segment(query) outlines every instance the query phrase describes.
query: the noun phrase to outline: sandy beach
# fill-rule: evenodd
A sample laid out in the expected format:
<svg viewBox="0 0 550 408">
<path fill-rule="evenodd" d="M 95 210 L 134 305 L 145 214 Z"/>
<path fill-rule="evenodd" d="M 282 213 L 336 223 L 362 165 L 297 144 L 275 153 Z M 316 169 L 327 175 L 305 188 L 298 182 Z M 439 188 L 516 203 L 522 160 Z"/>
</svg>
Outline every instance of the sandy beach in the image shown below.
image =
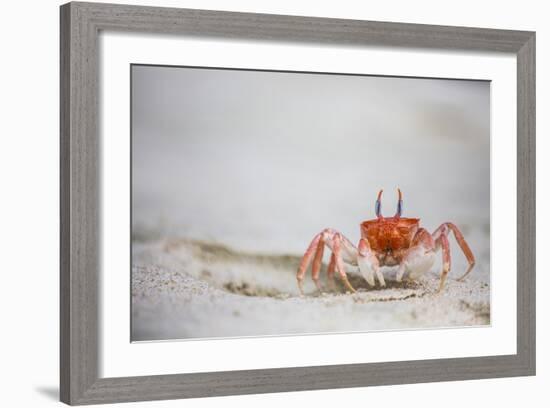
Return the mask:
<svg viewBox="0 0 550 408">
<path fill-rule="evenodd" d="M 456 327 L 485 325 L 490 323 L 489 285 L 482 273 L 475 273 L 462 283 L 449 278 L 444 293 L 436 294 L 439 280 L 436 268 L 418 281 L 397 283 L 393 279 L 395 271 L 388 268 L 384 270 L 387 288 L 370 288 L 353 267 L 349 268 L 350 281 L 358 291 L 354 294 L 346 293 L 339 280 L 335 291 L 318 292 L 310 280 L 306 281 L 306 296 L 299 296 L 294 273 L 300 257 L 292 256 L 252 255 L 233 251 L 225 246 L 186 240 L 167 240 L 144 244 L 134 244 L 134 261 L 132 287 L 132 337 L 134 341 L 195 338 L 301 334 L 313 333 Z M 324 264 L 321 276 L 326 277 Z"/>
</svg>

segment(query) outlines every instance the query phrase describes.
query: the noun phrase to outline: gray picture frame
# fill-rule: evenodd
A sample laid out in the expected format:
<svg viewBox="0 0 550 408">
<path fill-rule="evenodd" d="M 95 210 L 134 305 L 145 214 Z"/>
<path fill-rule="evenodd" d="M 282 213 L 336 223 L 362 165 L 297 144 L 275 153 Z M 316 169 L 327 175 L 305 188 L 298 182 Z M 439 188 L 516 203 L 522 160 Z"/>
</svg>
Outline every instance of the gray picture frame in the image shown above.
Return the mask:
<svg viewBox="0 0 550 408">
<path fill-rule="evenodd" d="M 60 185 L 60 242 L 60 400 L 72 405 L 307 390 L 535 375 L 535 36 L 535 32 L 395 23 L 259 14 L 73 2 L 60 7 Z M 513 355 L 340 365 L 116 378 L 99 377 L 99 240 L 99 167 L 101 159 L 99 145 L 98 34 L 102 30 L 251 39 L 273 41 L 327 43 L 361 47 L 369 45 L 514 53 L 517 58 L 517 352 Z"/>
</svg>

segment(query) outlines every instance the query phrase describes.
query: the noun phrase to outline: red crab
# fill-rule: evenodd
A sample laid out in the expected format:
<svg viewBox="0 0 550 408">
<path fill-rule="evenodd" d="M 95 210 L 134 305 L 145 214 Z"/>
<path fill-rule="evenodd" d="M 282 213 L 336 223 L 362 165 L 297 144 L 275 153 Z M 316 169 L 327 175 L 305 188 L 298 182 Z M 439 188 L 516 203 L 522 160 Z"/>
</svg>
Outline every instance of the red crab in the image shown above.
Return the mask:
<svg viewBox="0 0 550 408">
<path fill-rule="evenodd" d="M 451 257 L 447 235 L 452 231 L 469 264 L 467 270 L 459 280 L 464 279 L 471 271 L 475 263 L 474 255 L 457 226 L 449 222 L 442 223 L 432 234 L 420 226 L 420 219 L 401 217 L 403 210 L 402 192 L 398 189 L 398 197 L 397 211 L 393 217 L 383 217 L 381 213 L 381 202 L 382 190 L 378 193 L 375 208 L 377 218 L 360 223 L 361 235 L 357 248 L 337 230 L 326 228 L 314 237 L 303 257 L 297 272 L 297 280 L 300 293 L 303 294 L 302 283 L 307 269 L 312 261 L 312 278 L 318 289 L 322 290 L 319 279 L 325 244 L 332 252 L 327 272 L 330 283 L 334 281 L 334 275 L 336 270 L 349 292 L 355 292 L 346 275 L 344 263 L 358 266 L 360 272 L 370 286 L 375 286 L 375 274 L 381 287 L 385 286 L 384 277 L 379 268 L 383 266 L 398 266 L 396 280 L 400 283 L 406 271 L 412 280 L 429 271 L 435 260 L 436 250 L 442 249 L 442 268 L 439 289 L 439 293 L 443 289 L 447 275 L 450 269 Z"/>
</svg>

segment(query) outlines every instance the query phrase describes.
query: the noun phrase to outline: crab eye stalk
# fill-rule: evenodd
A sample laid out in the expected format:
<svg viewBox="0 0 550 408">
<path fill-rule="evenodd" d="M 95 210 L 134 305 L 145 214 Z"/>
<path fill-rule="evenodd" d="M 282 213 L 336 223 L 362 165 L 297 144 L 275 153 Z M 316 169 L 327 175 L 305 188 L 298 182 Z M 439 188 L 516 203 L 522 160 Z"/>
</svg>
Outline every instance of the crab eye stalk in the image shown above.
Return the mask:
<svg viewBox="0 0 550 408">
<path fill-rule="evenodd" d="M 381 211 L 381 198 L 383 190 L 380 190 L 378 194 L 377 199 L 375 205 L 375 211 L 376 215 L 378 218 L 382 218 Z"/>
<path fill-rule="evenodd" d="M 402 193 L 400 189 L 398 187 L 398 198 L 397 209 L 396 213 L 394 217 L 399 218 L 401 217 L 403 210 L 403 204 Z"/>
</svg>

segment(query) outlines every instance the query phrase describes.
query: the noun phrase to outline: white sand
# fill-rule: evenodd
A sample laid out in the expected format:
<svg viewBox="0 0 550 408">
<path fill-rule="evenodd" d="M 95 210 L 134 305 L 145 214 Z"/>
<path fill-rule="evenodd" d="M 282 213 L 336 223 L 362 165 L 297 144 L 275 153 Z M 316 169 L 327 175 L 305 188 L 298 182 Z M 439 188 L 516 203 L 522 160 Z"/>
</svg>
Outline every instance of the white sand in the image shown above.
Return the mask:
<svg viewBox="0 0 550 408">
<path fill-rule="evenodd" d="M 434 294 L 440 281 L 435 269 L 417 282 L 399 283 L 392 280 L 395 271 L 388 269 L 384 270 L 389 287 L 369 289 L 363 279 L 350 269 L 350 279 L 358 291 L 355 295 L 345 293 L 339 284 L 337 293 L 318 294 L 310 280 L 306 282 L 307 297 L 299 297 L 294 276 L 299 257 L 251 255 L 232 251 L 226 247 L 186 240 L 166 240 L 146 244 L 134 243 L 133 253 L 134 259 L 132 293 L 133 306 L 132 311 L 133 324 L 132 337 L 134 341 L 168 339 L 274 335 L 306 333 L 339 332 L 485 325 L 489 323 L 489 284 L 478 271 L 462 283 L 450 278 L 443 294 Z"/>
</svg>

